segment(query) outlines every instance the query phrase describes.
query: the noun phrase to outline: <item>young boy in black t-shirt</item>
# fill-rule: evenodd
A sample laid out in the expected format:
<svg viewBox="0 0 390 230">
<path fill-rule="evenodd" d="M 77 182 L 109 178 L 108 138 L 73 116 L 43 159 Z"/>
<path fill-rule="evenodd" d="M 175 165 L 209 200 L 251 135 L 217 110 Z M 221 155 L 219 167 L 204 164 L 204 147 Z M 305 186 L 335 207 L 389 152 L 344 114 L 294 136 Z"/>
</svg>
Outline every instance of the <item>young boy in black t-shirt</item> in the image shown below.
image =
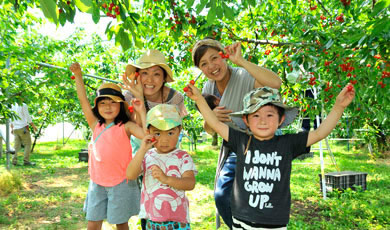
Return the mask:
<svg viewBox="0 0 390 230">
<path fill-rule="evenodd" d="M 218 120 L 216 116 L 211 110 L 197 88 L 189 84 L 189 90 L 186 95 L 195 101 L 207 123 L 227 142 L 230 149 L 237 154 L 237 163 L 231 199 L 233 219 L 233 229 L 255 229 L 259 228 L 286 229 L 289 219 L 291 201 L 290 186 L 291 162 L 295 158 L 302 154 L 309 152 L 311 145 L 325 138 L 334 129 L 344 110 L 352 101 L 356 93 L 352 85 L 346 86 L 337 97 L 334 107 L 322 124 L 316 130 L 294 134 L 275 136 L 276 129 L 289 125 L 294 120 L 298 113 L 298 109 L 283 104 L 278 90 L 268 87 L 258 88 L 248 93 L 244 98 L 244 107 L 242 111 L 230 114 L 232 116 L 240 116 L 249 129 L 246 133 L 234 130 Z"/>
</svg>

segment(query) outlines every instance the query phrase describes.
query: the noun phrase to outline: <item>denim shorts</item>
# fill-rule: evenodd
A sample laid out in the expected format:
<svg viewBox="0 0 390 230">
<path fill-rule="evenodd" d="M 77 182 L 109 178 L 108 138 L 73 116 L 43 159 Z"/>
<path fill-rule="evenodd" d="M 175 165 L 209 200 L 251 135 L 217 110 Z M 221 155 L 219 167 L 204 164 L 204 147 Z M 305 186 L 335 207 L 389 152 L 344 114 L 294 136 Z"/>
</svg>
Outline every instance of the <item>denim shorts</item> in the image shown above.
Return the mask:
<svg viewBox="0 0 390 230">
<path fill-rule="evenodd" d="M 181 223 L 172 221 L 160 222 L 155 222 L 148 219 L 147 221 L 146 219 L 146 230 L 190 230 L 190 223 Z"/>
<path fill-rule="evenodd" d="M 84 205 L 84 212 L 86 212 L 86 219 L 89 221 L 100 221 L 106 219 L 111 224 L 120 224 L 128 222 L 131 216 L 137 215 L 139 213 L 140 205 L 140 191 L 136 181 L 134 180 L 125 180 L 121 183 L 112 187 L 107 187 L 99 185 L 95 183 L 91 180 L 89 185 L 88 192 Z"/>
</svg>

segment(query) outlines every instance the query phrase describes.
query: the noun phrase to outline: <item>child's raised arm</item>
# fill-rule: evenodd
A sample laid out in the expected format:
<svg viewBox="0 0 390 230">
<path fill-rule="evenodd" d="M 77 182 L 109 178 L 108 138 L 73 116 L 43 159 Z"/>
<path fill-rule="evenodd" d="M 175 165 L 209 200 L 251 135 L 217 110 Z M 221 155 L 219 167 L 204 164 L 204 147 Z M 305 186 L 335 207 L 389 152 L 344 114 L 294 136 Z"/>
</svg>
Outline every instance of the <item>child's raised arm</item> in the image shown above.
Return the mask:
<svg viewBox="0 0 390 230">
<path fill-rule="evenodd" d="M 77 63 L 72 63 L 69 69 L 72 71 L 75 77 L 76 87 L 77 94 L 85 117 L 90 128 L 93 130 L 97 122 L 97 119 L 94 114 L 92 110 L 92 108 L 88 99 L 87 96 L 84 84 L 82 77 L 82 73 L 80 65 L 76 62 Z"/>
<path fill-rule="evenodd" d="M 149 150 L 156 142 L 156 140 L 154 140 L 152 135 L 146 135 L 143 139 L 140 147 L 135 156 L 131 161 L 128 166 L 126 171 L 126 175 L 127 179 L 132 180 L 133 180 L 137 179 L 140 174 L 142 170 L 141 166 L 145 155 L 148 149 Z"/>
<path fill-rule="evenodd" d="M 187 85 L 189 89 L 186 93 L 186 95 L 190 98 L 195 101 L 204 119 L 208 125 L 210 127 L 220 135 L 224 140 L 228 141 L 229 139 L 229 126 L 224 123 L 218 120 L 218 119 L 212 110 L 211 110 L 203 96 L 202 96 L 200 92 L 194 85 L 190 84 Z"/>
<path fill-rule="evenodd" d="M 316 130 L 309 132 L 307 143 L 307 147 L 312 145 L 328 136 L 331 132 L 336 126 L 343 113 L 345 108 L 351 103 L 355 95 L 355 91 L 352 85 L 348 84 L 339 94 L 336 99 L 336 101 L 331 111 L 326 118 Z"/>
<path fill-rule="evenodd" d="M 143 139 L 145 135 L 147 129 L 146 128 L 146 110 L 144 106 L 144 103 L 140 100 L 136 98 L 132 100 L 132 106 L 137 114 L 136 117 L 138 117 L 139 122 L 135 122 L 129 121 L 126 125 L 126 130 L 128 135 L 133 135 L 139 139 Z"/>
</svg>

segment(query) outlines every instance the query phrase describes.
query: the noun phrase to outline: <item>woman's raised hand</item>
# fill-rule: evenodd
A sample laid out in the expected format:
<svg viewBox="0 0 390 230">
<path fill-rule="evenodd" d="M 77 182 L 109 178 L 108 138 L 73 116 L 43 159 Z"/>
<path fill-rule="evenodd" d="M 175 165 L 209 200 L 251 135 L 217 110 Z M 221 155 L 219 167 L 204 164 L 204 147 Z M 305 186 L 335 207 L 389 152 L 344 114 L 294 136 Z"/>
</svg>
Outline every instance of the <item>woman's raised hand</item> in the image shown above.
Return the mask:
<svg viewBox="0 0 390 230">
<path fill-rule="evenodd" d="M 127 76 L 125 72 L 122 76 L 122 80 L 123 84 L 120 84 L 122 88 L 131 92 L 133 96 L 143 101 L 144 100 L 143 89 L 142 85 L 139 79 L 138 72 L 134 72 L 136 73 L 133 73 L 128 76 Z"/>
<path fill-rule="evenodd" d="M 238 42 L 231 45 L 225 47 L 225 51 L 229 56 L 229 60 L 233 62 L 235 64 L 240 65 L 240 62 L 245 59 L 243 59 L 241 51 L 241 44 L 242 43 Z"/>
</svg>

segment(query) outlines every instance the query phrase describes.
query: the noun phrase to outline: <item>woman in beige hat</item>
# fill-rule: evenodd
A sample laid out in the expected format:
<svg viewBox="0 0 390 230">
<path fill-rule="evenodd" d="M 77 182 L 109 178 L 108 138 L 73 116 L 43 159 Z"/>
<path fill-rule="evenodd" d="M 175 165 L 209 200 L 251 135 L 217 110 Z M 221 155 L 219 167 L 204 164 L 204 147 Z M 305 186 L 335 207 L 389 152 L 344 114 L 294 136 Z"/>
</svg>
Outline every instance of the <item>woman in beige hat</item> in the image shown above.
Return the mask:
<svg viewBox="0 0 390 230">
<path fill-rule="evenodd" d="M 233 128 L 240 129 L 247 129 L 242 119 L 228 116 L 233 112 L 241 111 L 245 94 L 255 88 L 266 86 L 279 89 L 281 85 L 281 79 L 273 72 L 248 61 L 243 58 L 241 52 L 241 43 L 236 43 L 224 48 L 221 43 L 213 39 L 206 38 L 197 42 L 194 46 L 192 52 L 192 58 L 195 65 L 201 70 L 208 80 L 203 87 L 202 93 L 211 94 L 220 98 L 220 105 L 213 110 L 220 121 L 224 122 Z M 227 148 L 223 142 L 219 157 L 215 185 L 215 189 L 214 194 L 217 210 L 227 226 L 232 227 L 232 219 L 230 207 L 230 195 L 234 177 L 236 161 L 236 155 Z M 226 57 L 233 63 L 240 67 L 232 67 L 227 64 Z M 205 130 L 210 133 L 215 132 L 205 123 Z"/>
<path fill-rule="evenodd" d="M 125 74 L 123 77 L 123 83 L 122 87 L 125 91 L 124 94 L 126 101 L 130 102 L 134 97 L 144 101 L 147 111 L 159 104 L 169 104 L 177 106 L 181 117 L 187 116 L 187 112 L 184 103 L 184 98 L 182 94 L 175 90 L 165 85 L 165 83 L 174 82 L 171 68 L 167 64 L 165 57 L 159 50 L 149 50 L 142 54 L 142 55 L 135 64 L 128 64 L 126 67 Z M 141 143 L 140 139 L 133 137 L 131 139 L 131 143 L 133 150 L 133 155 L 135 155 L 139 148 Z M 145 229 L 145 221 L 141 220 L 142 229 Z"/>
</svg>

